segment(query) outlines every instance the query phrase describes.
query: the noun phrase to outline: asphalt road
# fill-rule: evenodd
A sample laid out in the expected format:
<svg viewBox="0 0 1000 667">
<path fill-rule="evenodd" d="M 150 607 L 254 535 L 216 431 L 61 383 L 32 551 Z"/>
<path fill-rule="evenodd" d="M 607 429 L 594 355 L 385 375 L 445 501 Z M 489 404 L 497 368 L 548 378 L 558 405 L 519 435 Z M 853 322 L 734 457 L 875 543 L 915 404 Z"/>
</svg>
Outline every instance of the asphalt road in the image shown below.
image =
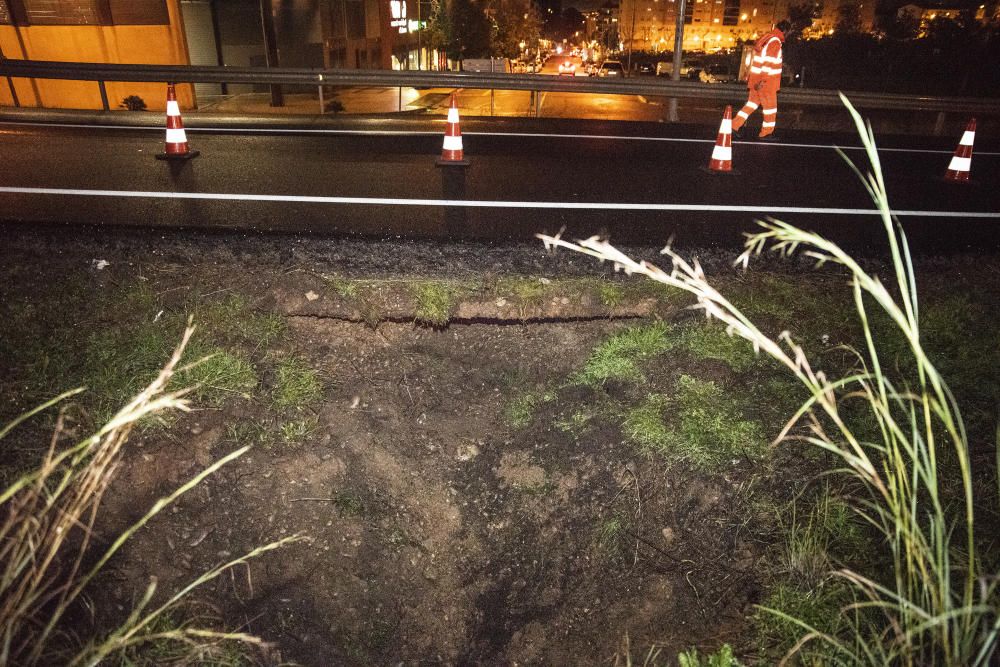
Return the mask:
<svg viewBox="0 0 1000 667">
<path fill-rule="evenodd" d="M 839 241 L 857 247 L 877 245 L 883 234 L 864 186 L 831 146 L 858 146 L 857 138 L 783 133 L 779 142 L 736 141 L 733 150 L 734 176 L 705 172 L 715 139 L 698 128 L 649 124 L 498 120 L 462 123 L 468 167 L 436 167 L 445 122 L 431 119 L 347 121 L 323 128 L 244 131 L 237 128 L 189 130 L 189 141 L 202 155 L 189 162 L 173 164 L 153 159 L 162 149 L 163 130 L 144 128 L 90 128 L 2 123 L 0 127 L 0 221 L 242 229 L 373 236 L 520 239 L 566 227 L 572 237 L 604 232 L 620 242 L 655 242 L 673 237 L 678 245 L 738 245 L 755 218 L 772 216 L 824 232 Z M 970 185 L 957 185 L 941 180 L 955 146 L 943 141 L 886 138 L 880 155 L 893 205 L 916 246 L 934 249 L 996 247 L 1000 222 L 1000 154 L 995 146 L 976 145 Z M 848 147 L 848 156 L 862 162 L 863 152 Z"/>
</svg>

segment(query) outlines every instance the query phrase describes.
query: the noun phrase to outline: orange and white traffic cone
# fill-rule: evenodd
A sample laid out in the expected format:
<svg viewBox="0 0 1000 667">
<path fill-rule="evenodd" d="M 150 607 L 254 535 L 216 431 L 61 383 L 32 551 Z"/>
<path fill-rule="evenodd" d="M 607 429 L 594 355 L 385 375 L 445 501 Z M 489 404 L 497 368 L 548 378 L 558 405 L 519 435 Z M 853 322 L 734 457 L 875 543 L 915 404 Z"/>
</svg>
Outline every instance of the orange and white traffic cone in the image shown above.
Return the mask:
<svg viewBox="0 0 1000 667">
<path fill-rule="evenodd" d="M 960 140 L 959 144 L 947 169 L 944 178 L 946 181 L 957 182 L 968 182 L 970 178 L 971 161 L 976 128 L 976 121 L 973 117 L 969 122 L 967 127 Z"/>
<path fill-rule="evenodd" d="M 199 155 L 199 151 L 189 149 L 187 140 L 176 96 L 175 83 L 168 83 L 167 94 L 165 152 L 157 155 L 156 159 L 190 159 Z"/>
<path fill-rule="evenodd" d="M 732 108 L 728 104 L 725 109 L 723 118 L 721 122 L 717 138 L 707 170 L 714 173 L 723 173 L 730 174 L 734 173 L 732 169 Z"/>
<path fill-rule="evenodd" d="M 464 157 L 463 143 L 460 128 L 459 114 L 457 106 L 455 94 L 452 92 L 447 119 L 447 125 L 443 143 L 442 155 L 436 162 L 437 166 L 466 166 L 470 164 Z"/>
</svg>

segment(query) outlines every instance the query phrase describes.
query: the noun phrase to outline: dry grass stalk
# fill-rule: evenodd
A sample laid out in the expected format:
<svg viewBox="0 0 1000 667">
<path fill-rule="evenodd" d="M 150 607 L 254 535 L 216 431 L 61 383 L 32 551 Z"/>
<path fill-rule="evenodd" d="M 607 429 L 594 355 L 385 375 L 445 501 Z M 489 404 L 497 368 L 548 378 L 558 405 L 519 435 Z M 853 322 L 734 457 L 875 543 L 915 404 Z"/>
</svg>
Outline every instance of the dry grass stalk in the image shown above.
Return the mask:
<svg viewBox="0 0 1000 667">
<path fill-rule="evenodd" d="M 262 547 L 204 574 L 150 613 L 143 615 L 155 592 L 155 581 L 124 624 L 103 640 L 86 642 L 66 631 L 64 623 L 68 613 L 80 600 L 87 586 L 132 535 L 165 508 L 224 465 L 245 453 L 248 448 L 239 449 L 214 463 L 171 494 L 158 500 L 142 518 L 122 532 L 95 560 L 91 553 L 101 502 L 119 467 L 122 448 L 135 425 L 144 418 L 170 411 L 189 411 L 189 403 L 184 397 L 191 389 L 167 390 L 194 331 L 189 324 L 178 348 L 155 379 L 93 435 L 62 450 L 59 445 L 67 438 L 62 411 L 57 418 L 54 432 L 40 467 L 23 475 L 0 494 L 0 666 L 54 664 L 93 665 L 128 646 L 158 638 L 189 642 L 224 639 L 254 642 L 259 641 L 244 634 L 220 633 L 189 627 L 170 633 L 151 634 L 144 632 L 156 618 L 177 605 L 191 590 L 246 560 L 299 538 L 293 537 Z M 0 440 L 21 423 L 82 390 L 66 393 L 27 413 L 0 430 Z"/>
</svg>

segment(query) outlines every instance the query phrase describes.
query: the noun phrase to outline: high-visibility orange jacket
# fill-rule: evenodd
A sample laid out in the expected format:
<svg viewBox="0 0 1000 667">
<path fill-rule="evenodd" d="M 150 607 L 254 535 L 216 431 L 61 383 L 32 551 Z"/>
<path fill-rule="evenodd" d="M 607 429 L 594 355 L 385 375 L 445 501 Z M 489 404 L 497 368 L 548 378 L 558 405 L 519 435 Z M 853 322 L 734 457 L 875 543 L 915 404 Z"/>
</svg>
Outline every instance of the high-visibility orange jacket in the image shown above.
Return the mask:
<svg viewBox="0 0 1000 667">
<path fill-rule="evenodd" d="M 758 39 L 754 45 L 753 54 L 748 79 L 748 87 L 752 90 L 758 90 L 763 89 L 775 92 L 780 88 L 782 65 L 782 46 L 784 39 L 784 34 L 779 30 L 775 28 Z"/>
</svg>

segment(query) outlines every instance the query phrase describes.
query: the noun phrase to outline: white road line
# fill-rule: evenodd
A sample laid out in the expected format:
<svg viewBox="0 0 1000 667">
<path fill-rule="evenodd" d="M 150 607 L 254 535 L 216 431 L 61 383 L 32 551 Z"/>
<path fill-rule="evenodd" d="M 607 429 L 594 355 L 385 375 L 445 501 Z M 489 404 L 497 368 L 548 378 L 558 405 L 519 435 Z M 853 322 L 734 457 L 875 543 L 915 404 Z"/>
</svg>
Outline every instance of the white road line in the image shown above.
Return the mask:
<svg viewBox="0 0 1000 667">
<path fill-rule="evenodd" d="M 233 128 L 185 127 L 188 133 L 277 134 L 307 135 L 311 134 L 373 136 L 440 136 L 444 131 L 396 130 L 343 130 L 328 128 Z M 697 139 L 687 138 L 551 133 L 463 131 L 463 136 L 538 138 L 676 143 L 714 144 L 715 138 Z M 17 125 L 99 130 L 125 130 L 155 132 L 164 132 L 162 127 L 45 123 L 0 120 L 0 125 Z M 789 147 L 793 148 L 836 149 L 835 145 L 769 141 L 765 142 L 736 140 L 733 145 Z M 933 149 L 918 149 L 879 147 L 879 152 L 888 153 L 953 154 L 955 150 Z M 995 151 L 974 151 L 974 156 L 987 157 L 998 157 L 1000 152 Z M 842 150 L 859 151 L 865 148 L 858 146 L 839 146 Z M 443 124 L 445 120 L 433 119 Z"/>
<path fill-rule="evenodd" d="M 98 190 L 24 187 L 0 187 L 0 194 L 54 195 L 73 196 L 230 201 L 370 205 L 383 206 L 399 206 L 542 209 L 725 212 L 740 212 L 770 214 L 799 213 L 828 215 L 871 216 L 879 214 L 875 209 L 736 205 L 582 202 L 475 200 L 320 196 L 182 192 Z M 911 217 L 1000 219 L 1000 212 L 983 212 L 901 210 L 893 212 L 898 216 Z"/>
</svg>

